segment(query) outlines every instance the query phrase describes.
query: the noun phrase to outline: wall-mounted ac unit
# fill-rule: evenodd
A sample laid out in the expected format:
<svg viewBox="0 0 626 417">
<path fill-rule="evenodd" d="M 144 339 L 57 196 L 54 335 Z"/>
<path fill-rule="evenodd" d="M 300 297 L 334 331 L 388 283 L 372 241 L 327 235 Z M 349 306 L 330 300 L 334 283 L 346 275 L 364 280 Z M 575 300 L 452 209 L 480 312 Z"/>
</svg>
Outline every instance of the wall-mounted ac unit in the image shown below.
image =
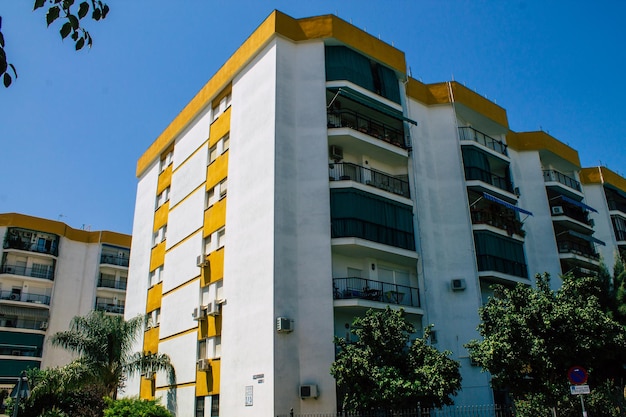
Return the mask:
<svg viewBox="0 0 626 417">
<path fill-rule="evenodd" d="M 331 145 L 329 148 L 329 152 L 330 158 L 338 162 L 343 159 L 343 149 L 340 147 L 335 145 Z"/>
<path fill-rule="evenodd" d="M 48 322 L 42 322 L 40 325 L 40 330 L 47 330 L 48 328 Z"/>
<path fill-rule="evenodd" d="M 208 262 L 207 261 L 205 255 L 198 255 L 196 260 L 197 264 L 198 267 L 202 267 L 206 266 Z"/>
<path fill-rule="evenodd" d="M 300 388 L 300 397 L 303 399 L 313 398 L 317 398 L 319 394 L 318 393 L 318 389 L 317 385 L 313 384 L 310 384 L 306 385 L 301 385 Z"/>
<path fill-rule="evenodd" d="M 562 206 L 554 206 L 551 208 L 552 214 L 557 215 L 565 214 Z"/>
<path fill-rule="evenodd" d="M 279 333 L 288 333 L 293 331 L 293 320 L 290 319 L 285 317 L 278 317 L 276 320 L 276 328 Z"/>
<path fill-rule="evenodd" d="M 210 316 L 215 316 L 220 314 L 220 304 L 215 301 L 207 304 L 206 309 L 206 314 Z"/>
<path fill-rule="evenodd" d="M 206 318 L 207 312 L 206 308 L 207 307 L 203 306 L 199 308 L 194 308 L 192 315 L 194 321 L 195 320 L 201 320 L 205 318 Z"/>
<path fill-rule="evenodd" d="M 520 189 L 519 187 L 515 187 L 514 190 L 514 194 L 518 197 L 522 196 L 521 195 Z"/>
<path fill-rule="evenodd" d="M 197 367 L 199 371 L 206 371 L 210 370 L 210 361 L 207 359 L 199 359 L 197 362 Z"/>
<path fill-rule="evenodd" d="M 466 288 L 466 284 L 465 279 L 459 278 L 457 279 L 452 279 L 451 282 L 451 289 L 454 291 L 461 291 L 465 289 Z"/>
</svg>

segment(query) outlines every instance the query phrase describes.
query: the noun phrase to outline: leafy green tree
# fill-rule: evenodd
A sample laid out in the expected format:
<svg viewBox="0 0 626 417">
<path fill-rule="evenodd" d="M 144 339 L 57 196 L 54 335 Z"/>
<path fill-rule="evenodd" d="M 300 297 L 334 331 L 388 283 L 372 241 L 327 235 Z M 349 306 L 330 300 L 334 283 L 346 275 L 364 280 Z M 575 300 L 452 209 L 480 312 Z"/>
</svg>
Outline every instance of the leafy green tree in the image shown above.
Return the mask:
<svg viewBox="0 0 626 417">
<path fill-rule="evenodd" d="M 128 398 L 117 400 L 115 401 L 107 398 L 106 400 L 107 407 L 104 411 L 104 417 L 174 417 L 166 408 L 162 406 L 155 400 L 145 400 L 134 398 Z"/>
<path fill-rule="evenodd" d="M 431 327 L 426 327 L 423 338 L 410 339 L 415 332 L 414 326 L 405 319 L 403 310 L 393 310 L 388 307 L 383 311 L 368 310 L 365 317 L 355 318 L 351 331 L 358 339 L 352 343 L 340 338 L 334 338 L 339 353 L 331 367 L 331 373 L 336 380 L 340 391 L 345 393 L 342 399 L 344 411 L 360 411 L 374 409 L 395 411 L 413 408 L 419 405 L 426 407 L 439 407 L 453 404 L 451 397 L 461 388 L 461 378 L 459 370 L 459 363 L 449 358 L 450 351 L 440 352 L 428 343 Z"/>
<path fill-rule="evenodd" d="M 585 367 L 589 372 L 592 390 L 614 379 L 616 368 L 621 367 L 620 359 L 626 350 L 626 334 L 624 328 L 607 314 L 600 305 L 601 285 L 599 277 L 576 278 L 571 275 L 564 275 L 561 288 L 555 291 L 550 289 L 549 274 L 536 275 L 536 288 L 522 284 L 509 288 L 499 285 L 494 286 L 497 297 L 490 298 L 488 302 L 480 311 L 481 322 L 479 331 L 484 340 L 474 340 L 466 345 L 474 361 L 492 374 L 492 386 L 510 391 L 519 411 L 524 409 L 533 410 L 530 415 L 536 415 L 536 409 L 556 408 L 571 401 L 567 376 L 568 369 L 576 365 Z"/>
<path fill-rule="evenodd" d="M 74 46 L 77 51 L 81 49 L 85 46 L 91 47 L 93 42 L 91 35 L 81 24 L 83 19 L 91 12 L 90 16 L 92 20 L 99 21 L 105 18 L 109 11 L 108 5 L 99 0 L 94 0 L 82 1 L 76 7 L 75 0 L 34 0 L 34 5 L 33 10 L 43 9 L 47 9 L 45 16 L 48 28 L 54 22 L 59 19 L 63 22 L 59 30 L 60 35 L 63 40 L 69 36 L 74 42 Z M 2 19 L 0 15 L 0 76 L 5 87 L 9 87 L 11 85 L 13 78 L 17 78 L 17 73 L 15 67 L 7 61 L 7 57 L 5 49 L 5 41 L 2 32 Z"/>
<path fill-rule="evenodd" d="M 133 344 L 143 328 L 144 317 L 138 316 L 125 322 L 122 316 L 108 315 L 101 311 L 94 311 L 83 317 L 74 317 L 71 323 L 70 330 L 57 333 L 51 339 L 52 344 L 66 349 L 79 355 L 75 362 L 89 371 L 84 381 L 104 386 L 105 394 L 116 400 L 118 389 L 123 388 L 127 376 L 131 374 L 164 371 L 168 374 L 168 383 L 173 384 L 175 380 L 175 372 L 167 355 L 131 351 Z"/>
</svg>

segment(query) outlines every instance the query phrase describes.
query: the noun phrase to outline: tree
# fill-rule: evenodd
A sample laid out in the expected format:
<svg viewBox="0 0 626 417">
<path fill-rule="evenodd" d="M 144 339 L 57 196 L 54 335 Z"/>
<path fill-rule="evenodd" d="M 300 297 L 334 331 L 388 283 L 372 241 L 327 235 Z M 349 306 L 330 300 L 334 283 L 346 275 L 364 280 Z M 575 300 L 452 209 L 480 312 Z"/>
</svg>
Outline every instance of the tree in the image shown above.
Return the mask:
<svg viewBox="0 0 626 417">
<path fill-rule="evenodd" d="M 75 0 L 34 0 L 34 4 L 33 11 L 47 6 L 46 21 L 48 27 L 58 19 L 64 21 L 59 30 L 60 35 L 63 40 L 69 36 L 74 42 L 75 50 L 80 50 L 86 45 L 91 48 L 93 41 L 91 35 L 81 24 L 82 19 L 86 17 L 91 9 L 91 19 L 98 21 L 105 19 L 109 11 L 108 5 L 99 0 L 82 1 L 76 10 L 75 4 Z M 5 47 L 5 40 L 2 31 L 2 19 L 0 15 L 0 76 L 5 87 L 10 87 L 13 78 L 17 78 L 17 73 L 14 65 L 8 62 Z"/>
<path fill-rule="evenodd" d="M 598 277 L 576 278 L 571 275 L 565 275 L 560 289 L 556 291 L 550 290 L 550 278 L 548 274 L 536 275 L 536 288 L 521 283 L 510 289 L 499 284 L 494 286 L 495 294 L 479 312 L 482 321 L 478 328 L 483 340 L 474 340 L 467 344 L 472 360 L 491 373 L 493 387 L 508 390 L 519 407 L 530 409 L 537 406 L 554 408 L 571 400 L 567 378 L 567 370 L 573 366 L 584 366 L 590 374 L 589 383 L 593 388 L 602 386 L 607 381 L 613 380 L 616 368 L 621 364 L 620 358 L 626 350 L 626 335 L 623 327 L 609 316 L 600 306 L 601 285 Z"/>
<path fill-rule="evenodd" d="M 108 315 L 101 311 L 94 311 L 83 317 L 74 317 L 71 323 L 70 330 L 57 333 L 51 339 L 53 345 L 64 348 L 79 355 L 76 362 L 88 370 L 88 377 L 83 380 L 104 386 L 106 395 L 116 400 L 118 389 L 123 388 L 127 376 L 131 374 L 163 371 L 167 373 L 170 385 L 174 383 L 175 373 L 168 356 L 164 354 L 156 354 L 141 352 L 131 353 L 132 346 L 139 333 L 143 329 L 144 317 L 138 316 L 127 321 L 120 316 Z"/>
<path fill-rule="evenodd" d="M 440 352 L 428 343 L 431 327 L 426 327 L 423 338 L 410 340 L 415 331 L 414 326 L 404 318 L 404 310 L 393 310 L 388 307 L 383 311 L 368 310 L 365 317 L 355 319 L 350 332 L 359 339 L 352 343 L 340 338 L 335 338 L 335 344 L 339 350 L 335 361 L 331 367 L 331 373 L 336 380 L 339 390 L 346 393 L 342 397 L 344 411 L 360 411 L 374 409 L 395 411 L 413 408 L 419 405 L 423 407 L 439 407 L 453 404 L 451 397 L 461 388 L 461 378 L 459 370 L 459 363 L 449 358 L 450 351 Z"/>
</svg>

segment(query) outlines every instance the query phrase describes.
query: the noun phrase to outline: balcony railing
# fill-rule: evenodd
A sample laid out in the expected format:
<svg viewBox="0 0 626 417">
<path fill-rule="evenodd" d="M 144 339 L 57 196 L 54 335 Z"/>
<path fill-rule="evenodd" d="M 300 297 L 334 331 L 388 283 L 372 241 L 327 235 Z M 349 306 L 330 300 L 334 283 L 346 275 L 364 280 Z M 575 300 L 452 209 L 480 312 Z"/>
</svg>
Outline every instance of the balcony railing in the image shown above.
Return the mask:
<svg viewBox="0 0 626 417">
<path fill-rule="evenodd" d="M 466 166 L 465 169 L 465 176 L 466 180 L 479 180 L 486 183 L 494 186 L 501 189 L 513 193 L 513 185 L 511 181 L 503 177 L 497 175 L 491 172 L 476 167 Z"/>
<path fill-rule="evenodd" d="M 492 255 L 485 255 L 477 254 L 478 271 L 495 271 L 524 278 L 528 278 L 527 265 L 524 263 L 500 257 Z"/>
<path fill-rule="evenodd" d="M 54 267 L 51 265 L 43 265 L 37 266 L 37 263 L 33 267 L 29 267 L 14 265 L 4 265 L 0 266 L 0 273 L 12 274 L 16 275 L 53 280 L 54 280 Z"/>
<path fill-rule="evenodd" d="M 406 148 L 403 135 L 403 131 L 351 110 L 332 110 L 327 113 L 327 118 L 328 128 L 340 128 L 345 127 L 356 130 L 404 149 Z"/>
<path fill-rule="evenodd" d="M 41 349 L 37 347 L 22 347 L 14 346 L 16 347 L 11 346 L 11 347 L 0 346 L 0 355 L 11 356 L 34 357 L 41 357 L 42 353 Z"/>
<path fill-rule="evenodd" d="M 420 303 L 419 288 L 401 285 L 366 279 L 358 277 L 347 277 L 345 278 L 333 278 L 333 299 L 362 299 L 376 301 L 391 304 L 416 307 L 420 307 Z"/>
<path fill-rule="evenodd" d="M 460 140 L 464 140 L 473 141 L 478 143 L 503 155 L 508 156 L 507 145 L 501 141 L 493 138 L 485 134 L 470 127 L 459 127 Z"/>
<path fill-rule="evenodd" d="M 117 255 L 113 255 L 103 254 L 102 253 L 100 263 L 103 264 L 107 264 L 120 266 L 127 267 L 129 266 L 129 258 L 127 257 L 121 257 Z"/>
<path fill-rule="evenodd" d="M 101 277 L 98 281 L 98 287 L 107 288 L 126 290 L 127 285 L 127 281 L 117 281 L 116 282 L 115 277 L 111 278 L 107 278 Z"/>
<path fill-rule="evenodd" d="M 393 193 L 399 195 L 409 198 L 410 197 L 408 181 L 403 180 L 381 172 L 365 168 L 356 164 L 348 163 L 335 163 L 329 165 L 329 178 L 332 180 L 351 180 Z"/>
<path fill-rule="evenodd" d="M 561 201 L 558 202 L 560 203 L 551 205 L 551 210 L 552 216 L 557 216 L 564 215 L 570 218 L 591 226 L 593 226 L 593 222 L 589 218 L 588 212 L 583 210 L 577 206 L 569 205 L 568 203 Z M 557 211 L 554 207 L 561 207 Z"/>
<path fill-rule="evenodd" d="M 360 238 L 413 251 L 415 250 L 415 242 L 413 233 L 406 232 L 381 225 L 357 219 L 349 218 L 333 218 L 331 221 L 331 238 L 353 237 Z"/>
<path fill-rule="evenodd" d="M 553 181 L 558 182 L 570 188 L 580 192 L 581 190 L 581 186 L 579 182 L 573 178 L 554 170 L 544 170 L 543 172 L 544 178 L 544 182 L 551 182 Z"/>
<path fill-rule="evenodd" d="M 487 224 L 506 231 L 509 235 L 514 234 L 525 236 L 525 231 L 522 229 L 523 225 L 514 215 L 504 216 L 487 209 L 471 209 L 471 218 L 472 224 Z"/>
<path fill-rule="evenodd" d="M 0 291 L 0 300 L 5 300 L 26 302 L 49 305 L 50 303 L 50 296 L 38 294 L 26 293 L 15 293 L 9 290 L 5 291 Z"/>
<path fill-rule="evenodd" d="M 58 246 L 59 238 L 57 237 L 45 239 L 43 238 L 38 238 L 33 242 L 32 237 L 32 233 L 24 230 L 19 230 L 11 232 L 5 238 L 3 247 L 6 249 L 14 249 L 58 256 Z"/>
<path fill-rule="evenodd" d="M 616 240 L 619 242 L 620 241 L 626 241 L 626 230 L 614 230 L 616 236 Z"/>
<path fill-rule="evenodd" d="M 38 320 L 18 318 L 17 316 L 9 317 L 11 316 L 0 319 L 0 327 L 16 328 L 34 330 L 47 330 L 47 320 Z"/>
<path fill-rule="evenodd" d="M 596 260 L 599 260 L 599 254 L 594 251 L 591 247 L 589 243 L 582 243 L 571 240 L 557 240 L 558 249 L 560 253 L 570 253 L 575 254 Z"/>
<path fill-rule="evenodd" d="M 626 203 L 621 202 L 613 199 L 607 199 L 609 210 L 617 210 L 626 213 Z"/>
<path fill-rule="evenodd" d="M 103 298 L 97 297 L 96 299 L 95 310 L 108 312 L 110 313 L 123 314 L 124 312 L 125 305 L 119 302 L 119 300 L 116 304 L 115 300 L 107 298 Z"/>
</svg>

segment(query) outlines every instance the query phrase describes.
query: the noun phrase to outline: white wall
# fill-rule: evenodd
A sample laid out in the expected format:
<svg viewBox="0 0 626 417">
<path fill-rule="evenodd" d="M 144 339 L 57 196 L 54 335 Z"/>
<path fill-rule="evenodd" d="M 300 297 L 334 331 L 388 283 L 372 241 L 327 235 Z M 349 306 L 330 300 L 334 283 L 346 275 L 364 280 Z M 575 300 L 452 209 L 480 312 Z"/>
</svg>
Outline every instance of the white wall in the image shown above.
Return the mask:
<svg viewBox="0 0 626 417">
<path fill-rule="evenodd" d="M 184 164 L 174 169 L 171 182 L 171 189 L 169 206 L 170 210 L 207 180 L 206 175 L 208 155 L 208 148 L 206 143 L 200 150 L 185 160 Z M 177 155 L 181 155 L 182 152 L 175 148 L 174 155 L 176 160 Z M 200 221 L 203 219 L 200 216 Z"/>
</svg>

